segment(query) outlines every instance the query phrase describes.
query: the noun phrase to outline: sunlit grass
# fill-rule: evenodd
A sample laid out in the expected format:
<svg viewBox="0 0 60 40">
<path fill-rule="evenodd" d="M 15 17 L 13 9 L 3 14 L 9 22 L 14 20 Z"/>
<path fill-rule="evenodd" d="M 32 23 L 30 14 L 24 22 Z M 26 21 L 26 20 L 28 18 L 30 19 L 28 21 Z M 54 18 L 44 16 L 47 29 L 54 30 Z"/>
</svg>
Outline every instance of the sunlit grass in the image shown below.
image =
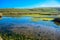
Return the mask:
<svg viewBox="0 0 60 40">
<path fill-rule="evenodd" d="M 55 18 L 32 18 L 32 20 L 36 22 L 41 20 L 46 21 L 53 20 Z"/>
</svg>

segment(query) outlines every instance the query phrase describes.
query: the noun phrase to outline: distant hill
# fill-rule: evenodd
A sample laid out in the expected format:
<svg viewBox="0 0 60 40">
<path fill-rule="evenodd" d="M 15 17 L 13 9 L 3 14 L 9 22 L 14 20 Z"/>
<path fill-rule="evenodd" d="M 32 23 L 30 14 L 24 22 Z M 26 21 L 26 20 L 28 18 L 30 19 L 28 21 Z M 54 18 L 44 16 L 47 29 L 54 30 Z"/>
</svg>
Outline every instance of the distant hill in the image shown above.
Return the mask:
<svg viewBox="0 0 60 40">
<path fill-rule="evenodd" d="M 55 12 L 60 11 L 60 8 L 55 8 L 51 7 L 53 8 L 37 8 L 27 9 L 23 9 L 11 8 L 3 8 L 5 9 L 0 8 L 0 12 Z"/>
<path fill-rule="evenodd" d="M 13 15 L 17 16 L 15 15 L 19 16 L 17 15 L 22 16 L 20 15 L 23 11 L 23 13 L 35 13 L 38 14 L 36 13 L 45 14 L 49 14 L 47 15 L 54 14 L 58 14 L 59 16 L 60 12 L 60 8 L 57 7 L 53 8 L 55 7 L 50 7 L 48 8 L 37 8 L 27 9 L 23 9 L 11 8 L 0 8 L 0 13 L 1 13 L 5 16 L 13 16 Z M 29 14 L 29 15 L 30 15 L 31 14 Z"/>
</svg>

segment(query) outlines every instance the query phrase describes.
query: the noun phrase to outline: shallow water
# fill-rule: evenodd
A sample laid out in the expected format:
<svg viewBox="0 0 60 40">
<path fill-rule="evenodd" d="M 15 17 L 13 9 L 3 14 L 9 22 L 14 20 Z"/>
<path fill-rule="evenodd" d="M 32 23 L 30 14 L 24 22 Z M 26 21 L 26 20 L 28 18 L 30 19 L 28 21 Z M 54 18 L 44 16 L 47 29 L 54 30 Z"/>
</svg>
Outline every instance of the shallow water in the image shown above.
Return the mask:
<svg viewBox="0 0 60 40">
<path fill-rule="evenodd" d="M 32 17 L 2 17 L 0 20 L 0 26 L 3 26 L 14 25 L 12 24 L 17 25 L 27 25 L 25 24 L 34 25 L 36 24 L 37 25 L 47 26 L 51 27 L 55 27 L 59 28 L 58 24 L 57 26 L 53 21 L 43 21 L 41 20 L 36 22 L 32 21 Z"/>
<path fill-rule="evenodd" d="M 51 37 L 51 38 L 54 37 L 55 38 L 56 37 L 56 39 L 55 40 L 57 40 L 60 39 L 59 37 L 60 37 L 60 26 L 56 25 L 53 21 L 42 21 L 42 20 L 36 22 L 32 21 L 32 17 L 3 17 L 0 19 L 0 27 L 21 27 L 21 26 L 34 27 L 34 28 L 38 28 L 41 31 L 41 35 L 46 34 L 46 35 L 49 35 L 49 37 Z M 45 33 L 42 32 L 45 32 Z M 54 35 L 51 35 L 54 34 Z M 47 34 L 47 33 L 49 33 Z M 52 36 L 52 37 L 51 37 Z"/>
</svg>

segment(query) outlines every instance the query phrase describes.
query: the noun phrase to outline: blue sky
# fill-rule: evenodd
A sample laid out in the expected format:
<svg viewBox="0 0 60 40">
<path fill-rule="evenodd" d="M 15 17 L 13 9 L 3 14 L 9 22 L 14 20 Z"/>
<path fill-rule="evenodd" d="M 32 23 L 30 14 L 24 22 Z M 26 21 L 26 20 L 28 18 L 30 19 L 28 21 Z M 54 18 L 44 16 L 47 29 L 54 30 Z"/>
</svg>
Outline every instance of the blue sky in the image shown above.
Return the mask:
<svg viewBox="0 0 60 40">
<path fill-rule="evenodd" d="M 0 0 L 0 8 L 30 8 L 43 7 L 60 7 L 60 0 Z"/>
</svg>

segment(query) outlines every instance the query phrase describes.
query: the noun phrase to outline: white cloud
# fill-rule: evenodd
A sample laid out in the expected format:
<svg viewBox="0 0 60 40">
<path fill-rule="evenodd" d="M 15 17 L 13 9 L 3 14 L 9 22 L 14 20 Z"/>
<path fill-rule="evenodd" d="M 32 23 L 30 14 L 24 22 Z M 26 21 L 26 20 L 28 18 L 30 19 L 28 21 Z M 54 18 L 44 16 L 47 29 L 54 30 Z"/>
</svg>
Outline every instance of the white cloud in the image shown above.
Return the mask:
<svg viewBox="0 0 60 40">
<path fill-rule="evenodd" d="M 60 3 L 59 3 L 55 0 L 48 0 L 43 3 L 41 3 L 33 5 L 22 7 L 14 7 L 17 8 L 32 8 L 43 7 L 60 7 Z"/>
<path fill-rule="evenodd" d="M 60 7 L 60 5 L 57 1 L 53 0 L 49 0 L 51 1 L 47 1 L 41 4 L 37 4 L 32 7 Z"/>
</svg>

